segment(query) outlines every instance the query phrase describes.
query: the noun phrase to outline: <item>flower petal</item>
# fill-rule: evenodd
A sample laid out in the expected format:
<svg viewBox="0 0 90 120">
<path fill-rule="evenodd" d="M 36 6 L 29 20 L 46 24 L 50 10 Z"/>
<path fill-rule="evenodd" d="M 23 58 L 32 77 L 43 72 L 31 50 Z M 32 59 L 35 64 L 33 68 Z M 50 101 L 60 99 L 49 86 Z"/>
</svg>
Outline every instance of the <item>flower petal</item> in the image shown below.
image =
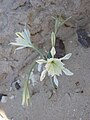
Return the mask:
<svg viewBox="0 0 90 120">
<path fill-rule="evenodd" d="M 54 76 L 54 83 L 58 88 L 58 80 L 56 76 Z"/>
<path fill-rule="evenodd" d="M 24 39 L 23 34 L 22 36 L 22 32 L 17 32 L 15 33 L 17 37 Z"/>
<path fill-rule="evenodd" d="M 48 72 L 48 74 L 52 76 L 52 78 L 55 74 L 54 68 L 52 63 L 48 62 L 45 66 L 45 67 Z"/>
<path fill-rule="evenodd" d="M 41 81 L 45 78 L 46 72 L 46 70 L 43 70 L 40 77 L 40 81 Z"/>
<path fill-rule="evenodd" d="M 52 47 L 51 51 L 50 51 L 53 58 L 56 53 L 56 51 L 54 47 Z"/>
<path fill-rule="evenodd" d="M 31 44 L 31 40 L 30 37 L 31 39 L 30 33 L 28 29 L 24 29 L 23 36 L 24 34 L 24 38 L 28 41 L 27 42 Z"/>
<path fill-rule="evenodd" d="M 21 44 L 17 43 L 15 43 L 11 42 L 10 45 L 19 46 L 21 46 Z"/>
<path fill-rule="evenodd" d="M 37 63 L 42 64 L 48 62 L 46 60 L 42 59 L 38 60 L 36 60 Z"/>
<path fill-rule="evenodd" d="M 24 48 L 26 47 L 19 47 L 14 50 L 16 51 Z"/>
<path fill-rule="evenodd" d="M 66 60 L 70 58 L 72 54 L 73 53 L 70 53 L 66 55 L 63 57 L 59 59 L 61 60 Z"/>
<path fill-rule="evenodd" d="M 64 67 L 63 71 L 66 75 L 70 76 L 74 74 L 71 72 L 71 71 Z"/>
</svg>

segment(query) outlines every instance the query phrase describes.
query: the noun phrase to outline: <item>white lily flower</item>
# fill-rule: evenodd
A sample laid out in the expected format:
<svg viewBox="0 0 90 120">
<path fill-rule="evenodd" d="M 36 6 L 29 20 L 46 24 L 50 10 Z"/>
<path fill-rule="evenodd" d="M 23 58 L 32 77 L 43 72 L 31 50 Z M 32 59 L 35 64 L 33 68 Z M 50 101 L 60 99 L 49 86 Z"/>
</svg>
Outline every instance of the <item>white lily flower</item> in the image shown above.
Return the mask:
<svg viewBox="0 0 90 120">
<path fill-rule="evenodd" d="M 72 54 L 70 53 L 59 59 L 58 58 L 54 58 L 54 56 L 56 52 L 54 47 L 52 47 L 51 52 L 52 58 L 50 58 L 46 60 L 41 59 L 36 61 L 36 62 L 40 64 L 44 63 L 45 65 L 45 69 L 46 70 L 42 71 L 40 79 L 42 81 L 45 77 L 47 71 L 48 73 L 48 74 L 52 76 L 52 77 L 62 75 L 62 71 L 63 72 L 67 75 L 70 76 L 74 74 L 72 72 L 63 66 L 66 65 L 60 60 L 66 60 L 70 58 Z"/>
<path fill-rule="evenodd" d="M 17 37 L 15 41 L 17 41 L 15 43 L 13 42 L 9 43 L 12 45 L 17 46 L 19 47 L 15 50 L 19 50 L 27 47 L 32 47 L 32 45 L 30 37 L 31 37 L 30 34 L 29 30 L 28 29 L 24 29 L 24 31 L 22 32 L 18 32 L 16 33 Z"/>
</svg>

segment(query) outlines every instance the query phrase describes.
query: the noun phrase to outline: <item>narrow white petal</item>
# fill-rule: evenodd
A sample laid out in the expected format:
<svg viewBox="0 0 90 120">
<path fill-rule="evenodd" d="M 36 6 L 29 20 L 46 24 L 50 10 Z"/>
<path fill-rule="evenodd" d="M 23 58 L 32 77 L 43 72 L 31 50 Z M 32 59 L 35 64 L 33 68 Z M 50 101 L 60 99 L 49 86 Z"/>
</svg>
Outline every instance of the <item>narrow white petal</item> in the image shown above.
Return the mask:
<svg viewBox="0 0 90 120">
<path fill-rule="evenodd" d="M 57 87 L 58 87 L 58 80 L 56 76 L 54 76 L 54 82 Z"/>
<path fill-rule="evenodd" d="M 40 77 L 40 81 L 41 81 L 45 78 L 46 72 L 46 70 L 43 70 Z"/>
<path fill-rule="evenodd" d="M 10 45 L 20 46 L 21 44 L 11 42 Z"/>
<path fill-rule="evenodd" d="M 46 63 L 46 61 L 42 59 L 38 60 L 35 61 L 40 64 Z"/>
<path fill-rule="evenodd" d="M 70 53 L 66 55 L 63 57 L 59 59 L 63 60 L 66 60 L 70 58 L 72 54 L 73 53 Z"/>
<path fill-rule="evenodd" d="M 51 51 L 50 51 L 53 58 L 56 53 L 56 51 L 54 47 L 52 47 Z"/>
<path fill-rule="evenodd" d="M 16 32 L 15 35 L 16 33 L 17 37 L 24 39 L 22 32 Z"/>
<path fill-rule="evenodd" d="M 74 74 L 69 70 L 66 68 L 64 68 L 63 71 L 66 75 L 70 76 Z"/>
<path fill-rule="evenodd" d="M 19 50 L 24 48 L 26 47 L 19 47 L 14 50 Z"/>
<path fill-rule="evenodd" d="M 31 45 L 30 34 L 30 33 L 28 29 L 24 29 L 24 33 L 29 44 L 30 43 Z"/>
</svg>

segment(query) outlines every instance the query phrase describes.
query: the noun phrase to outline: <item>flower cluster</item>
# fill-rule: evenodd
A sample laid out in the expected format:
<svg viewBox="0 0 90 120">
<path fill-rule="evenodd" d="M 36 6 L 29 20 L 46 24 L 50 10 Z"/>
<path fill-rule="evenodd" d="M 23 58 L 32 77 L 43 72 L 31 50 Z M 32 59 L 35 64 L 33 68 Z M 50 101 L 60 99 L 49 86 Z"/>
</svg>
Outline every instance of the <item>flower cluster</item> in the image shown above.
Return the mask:
<svg viewBox="0 0 90 120">
<path fill-rule="evenodd" d="M 16 33 L 17 37 L 14 43 L 12 41 L 10 44 L 18 47 L 14 50 L 19 50 L 27 47 L 31 48 L 38 52 L 42 58 L 43 59 L 36 60 L 32 62 L 30 69 L 29 75 L 27 80 L 25 81 L 23 90 L 22 105 L 27 104 L 27 106 L 30 98 L 29 91 L 29 86 L 30 80 L 29 82 L 30 78 L 33 84 L 33 86 L 35 81 L 32 79 L 34 79 L 34 75 L 32 71 L 36 63 L 38 63 L 39 67 L 38 71 L 39 69 L 39 72 L 42 65 L 43 64 L 44 64 L 44 68 L 42 72 L 41 71 L 40 81 L 42 81 L 45 77 L 47 72 L 49 74 L 47 75 L 54 79 L 53 80 L 54 84 L 58 87 L 58 79 L 57 77 L 61 75 L 63 74 L 61 73 L 64 73 L 69 76 L 73 75 L 73 73 L 65 67 L 65 64 L 61 61 L 66 60 L 67 60 L 71 57 L 72 53 L 70 53 L 61 58 L 58 58 L 60 59 L 54 57 L 56 53 L 55 46 L 56 38 L 56 34 L 58 30 L 59 27 L 63 25 L 66 21 L 70 19 L 72 17 L 69 17 L 69 18 L 65 20 L 61 19 L 61 17 L 60 17 L 56 19 L 55 20 L 55 28 L 54 32 L 51 33 L 51 44 L 52 46 L 50 52 L 50 57 L 47 57 L 46 53 L 44 52 L 46 54 L 42 54 L 44 53 L 39 49 L 34 46 L 34 44 L 32 44 L 31 40 L 31 36 L 29 31 L 26 27 L 23 32 L 18 32 Z"/>
</svg>

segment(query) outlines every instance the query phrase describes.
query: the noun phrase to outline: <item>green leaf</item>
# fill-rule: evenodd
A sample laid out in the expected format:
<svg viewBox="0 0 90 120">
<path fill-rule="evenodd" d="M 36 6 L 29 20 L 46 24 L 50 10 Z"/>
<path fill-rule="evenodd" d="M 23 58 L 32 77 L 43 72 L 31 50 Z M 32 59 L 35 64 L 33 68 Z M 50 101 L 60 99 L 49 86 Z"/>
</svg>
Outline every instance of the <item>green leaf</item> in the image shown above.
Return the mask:
<svg viewBox="0 0 90 120">
<path fill-rule="evenodd" d="M 55 35 L 57 32 L 58 24 L 58 20 L 56 18 L 55 23 Z"/>
<path fill-rule="evenodd" d="M 29 81 L 27 80 L 25 80 L 24 85 L 23 92 L 22 101 L 22 105 L 26 105 L 25 104 L 28 106 L 30 98 L 29 87 Z"/>
<path fill-rule="evenodd" d="M 58 31 L 58 28 L 62 26 L 64 23 L 65 25 L 65 21 L 66 23 L 70 18 L 71 20 L 71 16 L 65 20 L 64 20 L 62 16 L 61 15 L 55 18 L 55 36 Z"/>
<path fill-rule="evenodd" d="M 55 45 L 55 38 L 56 40 L 55 33 L 53 31 L 51 34 L 51 43 L 53 48 Z"/>
<path fill-rule="evenodd" d="M 49 51 L 47 55 L 48 60 L 50 58 L 52 58 L 51 52 Z"/>
</svg>

